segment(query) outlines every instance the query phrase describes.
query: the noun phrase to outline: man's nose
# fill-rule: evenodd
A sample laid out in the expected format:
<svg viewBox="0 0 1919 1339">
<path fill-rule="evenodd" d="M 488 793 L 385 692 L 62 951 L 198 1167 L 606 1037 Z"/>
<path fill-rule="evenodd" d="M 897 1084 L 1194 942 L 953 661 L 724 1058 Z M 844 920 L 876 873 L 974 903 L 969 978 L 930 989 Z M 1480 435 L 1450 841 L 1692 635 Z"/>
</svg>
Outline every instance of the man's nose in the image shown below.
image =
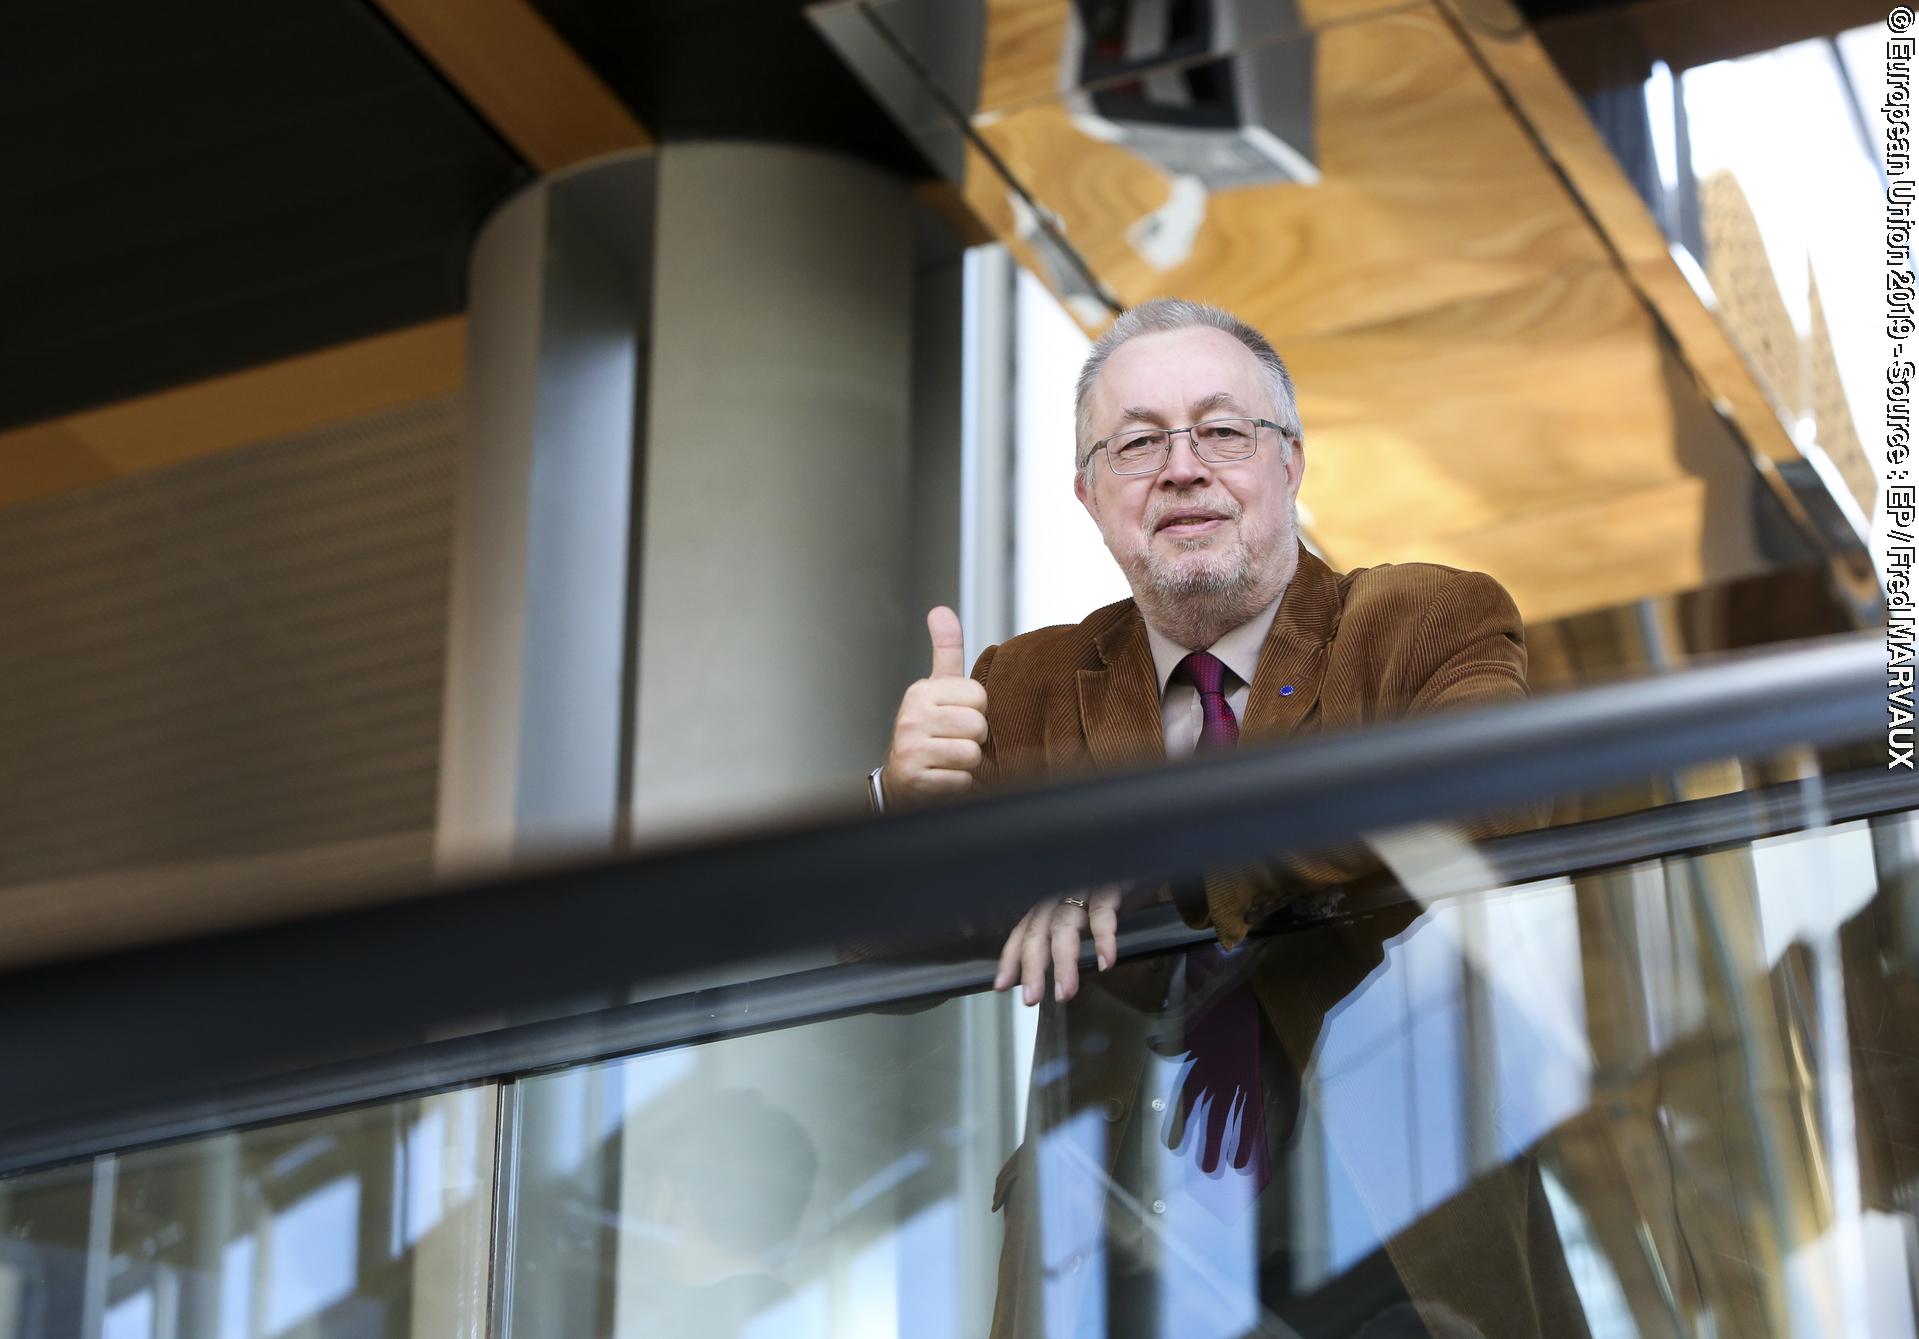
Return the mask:
<svg viewBox="0 0 1919 1339">
<path fill-rule="evenodd" d="M 1160 472 L 1159 483 L 1170 488 L 1185 488 L 1210 478 L 1210 466 L 1200 458 L 1194 448 L 1191 431 L 1173 434 L 1167 459 Z"/>
</svg>

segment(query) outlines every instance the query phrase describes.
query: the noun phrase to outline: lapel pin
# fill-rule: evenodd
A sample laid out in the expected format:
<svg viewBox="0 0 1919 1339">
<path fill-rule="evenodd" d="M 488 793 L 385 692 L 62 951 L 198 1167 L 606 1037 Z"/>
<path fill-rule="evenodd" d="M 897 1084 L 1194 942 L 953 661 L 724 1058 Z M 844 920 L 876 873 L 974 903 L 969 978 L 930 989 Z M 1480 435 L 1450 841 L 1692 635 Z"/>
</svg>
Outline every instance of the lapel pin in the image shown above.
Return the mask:
<svg viewBox="0 0 1919 1339">
<path fill-rule="evenodd" d="M 1282 697 L 1292 695 L 1295 690 L 1294 685 L 1289 684 L 1281 687 L 1279 691 Z"/>
</svg>

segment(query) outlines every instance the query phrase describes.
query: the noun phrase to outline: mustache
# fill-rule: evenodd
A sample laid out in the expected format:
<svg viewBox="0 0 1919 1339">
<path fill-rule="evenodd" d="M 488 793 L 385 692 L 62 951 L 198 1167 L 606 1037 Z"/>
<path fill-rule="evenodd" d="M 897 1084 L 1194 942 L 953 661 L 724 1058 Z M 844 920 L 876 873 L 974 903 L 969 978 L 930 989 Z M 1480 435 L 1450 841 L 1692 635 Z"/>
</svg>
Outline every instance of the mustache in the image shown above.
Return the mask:
<svg viewBox="0 0 1919 1339">
<path fill-rule="evenodd" d="M 1180 512 L 1203 512 L 1222 519 L 1239 520 L 1243 510 L 1228 497 L 1176 498 L 1150 509 L 1145 519 L 1145 528 L 1149 534 L 1156 533 L 1165 518 Z"/>
</svg>

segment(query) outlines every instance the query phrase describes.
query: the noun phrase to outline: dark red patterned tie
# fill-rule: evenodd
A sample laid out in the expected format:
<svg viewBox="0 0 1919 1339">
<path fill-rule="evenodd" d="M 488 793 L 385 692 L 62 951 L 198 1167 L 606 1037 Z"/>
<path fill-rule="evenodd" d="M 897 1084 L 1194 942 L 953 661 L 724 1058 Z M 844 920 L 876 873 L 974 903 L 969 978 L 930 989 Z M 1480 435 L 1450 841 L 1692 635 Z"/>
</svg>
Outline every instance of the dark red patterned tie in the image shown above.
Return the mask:
<svg viewBox="0 0 1919 1339">
<path fill-rule="evenodd" d="M 1237 746 L 1239 731 L 1238 723 L 1225 696 L 1224 685 L 1227 669 L 1223 662 L 1208 652 L 1198 651 L 1189 654 L 1177 665 L 1171 676 L 1173 680 L 1191 684 L 1199 692 L 1203 713 L 1202 726 L 1196 751 L 1229 750 Z"/>
<path fill-rule="evenodd" d="M 1270 1180 L 1259 1050 L 1258 1004 L 1250 985 L 1243 981 L 1222 989 L 1214 982 L 1227 968 L 1231 956 L 1216 945 L 1186 954 L 1187 1058 L 1179 1102 L 1179 1144 L 1195 1139 L 1194 1160 L 1188 1164 L 1189 1189 L 1224 1219 L 1232 1219 Z M 1190 653 L 1177 665 L 1172 678 L 1192 685 L 1200 695 L 1203 717 L 1196 753 L 1236 749 L 1239 725 L 1225 697 L 1226 666 L 1214 655 L 1203 651 Z M 1236 1193 L 1220 1180 L 1251 1179 Z"/>
</svg>

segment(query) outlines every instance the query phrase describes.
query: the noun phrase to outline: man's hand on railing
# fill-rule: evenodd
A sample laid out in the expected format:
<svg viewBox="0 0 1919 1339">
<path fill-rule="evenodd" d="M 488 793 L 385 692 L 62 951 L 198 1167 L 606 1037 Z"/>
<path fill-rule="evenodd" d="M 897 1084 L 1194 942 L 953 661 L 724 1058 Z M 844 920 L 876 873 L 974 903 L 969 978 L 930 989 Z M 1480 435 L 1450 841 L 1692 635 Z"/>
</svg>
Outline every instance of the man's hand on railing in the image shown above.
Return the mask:
<svg viewBox="0 0 1919 1339">
<path fill-rule="evenodd" d="M 993 989 L 1005 990 L 1017 981 L 1023 983 L 1023 1003 L 1034 1006 L 1042 998 L 1049 955 L 1055 978 L 1055 999 L 1063 1003 L 1075 997 L 1079 987 L 1079 958 L 1082 933 L 1090 926 L 1099 970 L 1106 971 L 1117 959 L 1116 931 L 1121 894 L 1119 887 L 1110 885 L 1068 899 L 1050 898 L 1032 907 L 1010 933 L 1000 955 Z"/>
</svg>

